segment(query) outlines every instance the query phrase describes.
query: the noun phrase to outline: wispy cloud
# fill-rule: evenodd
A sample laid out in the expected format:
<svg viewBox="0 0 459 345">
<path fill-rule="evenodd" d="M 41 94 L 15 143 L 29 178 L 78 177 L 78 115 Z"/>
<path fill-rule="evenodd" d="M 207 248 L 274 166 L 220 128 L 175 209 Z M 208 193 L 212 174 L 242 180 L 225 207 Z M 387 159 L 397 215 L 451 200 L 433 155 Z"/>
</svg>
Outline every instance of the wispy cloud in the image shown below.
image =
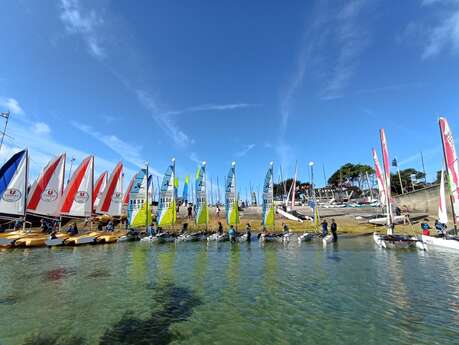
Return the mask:
<svg viewBox="0 0 459 345">
<path fill-rule="evenodd" d="M 244 108 L 255 107 L 259 106 L 258 104 L 240 103 L 235 103 L 233 104 L 207 104 L 195 106 L 190 107 L 178 110 L 169 111 L 158 114 L 161 116 L 173 115 L 177 115 L 185 113 L 191 113 L 205 111 L 224 111 Z"/>
<path fill-rule="evenodd" d="M 355 94 L 370 94 L 382 92 L 397 91 L 404 89 L 408 89 L 425 87 L 428 83 L 420 82 L 413 82 L 411 83 L 404 83 L 389 85 L 374 88 L 362 89 L 356 91 Z"/>
<path fill-rule="evenodd" d="M 1 112 L 9 110 L 12 114 L 22 115 L 26 113 L 24 111 L 17 100 L 13 98 L 0 97 L 0 110 Z M 5 109 L 1 109 L 1 108 L 3 108 Z"/>
<path fill-rule="evenodd" d="M 170 137 L 173 139 L 174 143 L 180 147 L 183 147 L 192 142 L 192 139 L 179 128 L 172 116 L 168 115 L 161 114 L 156 101 L 150 94 L 143 90 L 137 90 L 136 93 L 137 96 L 142 105 L 149 111 L 152 117 L 163 131 Z"/>
<path fill-rule="evenodd" d="M 50 127 L 45 123 L 43 122 L 38 122 L 33 125 L 33 132 L 38 135 L 48 135 L 51 131 Z"/>
<path fill-rule="evenodd" d="M 140 168 L 144 167 L 145 161 L 141 155 L 142 147 L 138 145 L 134 145 L 123 140 L 112 134 L 104 134 L 94 129 L 90 126 L 72 120 L 71 124 L 76 128 L 98 141 L 104 144 L 114 152 L 120 155 L 122 159 Z M 154 169 L 151 169 L 153 174 L 161 176 L 161 174 Z"/>
<path fill-rule="evenodd" d="M 320 99 L 329 100 L 339 98 L 343 96 L 343 90 L 348 84 L 354 73 L 358 61 L 357 58 L 363 50 L 367 43 L 368 39 L 363 33 L 365 31 L 357 24 L 357 20 L 364 6 L 364 1 L 360 0 L 347 2 L 337 16 L 336 25 L 336 30 L 335 34 L 339 52 L 335 66 L 332 70 L 330 78 L 321 92 Z"/>
<path fill-rule="evenodd" d="M 256 145 L 254 144 L 247 144 L 239 151 L 235 153 L 235 156 L 239 158 L 241 158 L 243 157 L 249 152 L 253 149 L 254 149 Z"/>
<path fill-rule="evenodd" d="M 427 43 L 424 48 L 422 55 L 422 59 L 428 59 L 437 56 L 441 51 L 449 49 L 455 54 L 459 53 L 459 6 L 456 6 L 456 8 L 450 11 L 448 11 L 446 16 L 442 18 L 441 22 L 435 27 L 430 30 Z"/>
<path fill-rule="evenodd" d="M 96 58 L 101 59 L 105 57 L 105 52 L 101 44 L 101 38 L 96 29 L 103 23 L 102 17 L 98 15 L 94 9 L 87 10 L 85 11 L 78 0 L 61 0 L 60 5 L 61 11 L 60 18 L 64 24 L 68 33 L 81 35 L 87 46 L 90 53 Z"/>
<path fill-rule="evenodd" d="M 191 152 L 189 155 L 189 159 L 195 163 L 200 164 L 202 163 L 202 160 L 200 160 L 196 152 Z"/>
</svg>

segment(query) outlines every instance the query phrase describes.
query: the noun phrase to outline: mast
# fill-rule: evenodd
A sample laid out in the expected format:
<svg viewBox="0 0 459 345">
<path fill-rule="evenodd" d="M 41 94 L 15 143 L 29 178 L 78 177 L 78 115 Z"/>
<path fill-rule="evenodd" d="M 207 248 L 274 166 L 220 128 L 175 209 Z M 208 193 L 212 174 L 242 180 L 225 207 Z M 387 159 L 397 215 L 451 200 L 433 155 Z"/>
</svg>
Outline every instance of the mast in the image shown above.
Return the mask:
<svg viewBox="0 0 459 345">
<path fill-rule="evenodd" d="M 389 159 L 388 154 L 386 139 L 384 129 L 380 129 L 380 136 L 381 146 L 383 157 L 384 176 L 385 192 L 386 196 L 387 214 L 387 225 L 391 228 L 387 230 L 392 234 L 392 224 L 393 222 L 392 211 L 390 193 L 390 166 L 388 160 Z"/>
<path fill-rule="evenodd" d="M 176 202 L 175 198 L 176 194 L 176 187 L 175 183 L 176 175 L 175 170 L 176 172 L 175 158 L 172 158 L 172 166 L 173 176 L 172 181 L 173 185 L 172 196 L 172 203 L 174 208 L 172 212 L 173 212 L 172 221 L 172 229 L 174 229 L 176 217 Z M 175 218 L 174 216 L 175 214 Z"/>
<path fill-rule="evenodd" d="M 149 166 L 147 161 L 146 163 L 146 190 L 145 201 L 146 209 L 145 228 L 147 235 L 148 233 L 148 218 L 149 212 L 151 213 L 148 206 L 149 206 L 148 194 L 149 186 Z"/>
<path fill-rule="evenodd" d="M 236 218 L 235 222 L 236 226 L 236 232 L 238 228 L 238 226 L 237 228 L 239 221 L 239 195 L 237 191 L 237 184 L 236 167 L 236 163 L 235 161 L 232 163 L 233 167 L 234 181 L 235 181 L 234 185 L 235 191 L 236 209 Z"/>
<path fill-rule="evenodd" d="M 210 177 L 210 199 L 211 207 L 214 203 L 213 194 L 212 181 L 212 177 Z M 207 180 L 207 173 L 205 177 L 206 177 Z M 206 183 L 207 186 L 207 181 L 205 181 Z"/>
<path fill-rule="evenodd" d="M 29 160 L 28 153 L 28 149 L 26 149 L 25 156 L 26 162 L 25 160 L 26 166 L 26 172 L 24 194 L 24 207 L 23 211 L 24 211 L 23 217 L 24 215 L 23 224 L 23 230 L 24 232 L 26 227 L 27 201 L 27 196 L 28 184 Z M 1 145 L 0 147 L 1 149 Z"/>
<path fill-rule="evenodd" d="M 221 200 L 220 197 L 220 189 L 218 175 L 217 176 L 217 204 L 219 205 Z"/>
<path fill-rule="evenodd" d="M 443 153 L 444 157 L 445 164 L 447 177 L 447 181 L 450 181 L 449 168 L 446 152 L 445 147 L 445 145 L 443 133 L 441 125 L 441 119 L 440 117 L 439 122 L 440 132 L 441 136 Z M 454 233 L 457 234 L 457 223 L 455 211 L 454 206 L 454 198 L 452 194 L 451 193 L 451 188 L 448 189 L 450 189 L 449 194 L 453 219 L 454 229 Z"/>
</svg>

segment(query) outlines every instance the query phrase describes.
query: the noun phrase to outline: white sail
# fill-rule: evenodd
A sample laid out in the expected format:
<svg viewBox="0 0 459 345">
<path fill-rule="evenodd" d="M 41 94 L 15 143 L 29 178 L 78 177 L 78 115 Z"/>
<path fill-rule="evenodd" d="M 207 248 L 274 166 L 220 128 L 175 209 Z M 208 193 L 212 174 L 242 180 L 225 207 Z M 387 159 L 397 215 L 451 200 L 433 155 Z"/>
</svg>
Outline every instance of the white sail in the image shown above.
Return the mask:
<svg viewBox="0 0 459 345">
<path fill-rule="evenodd" d="M 27 205 L 27 212 L 34 214 L 56 217 L 59 215 L 59 208 L 61 201 L 64 186 L 65 164 L 66 155 L 65 153 L 50 161 L 50 163 L 45 167 L 40 175 L 36 180 L 29 191 Z"/>
<path fill-rule="evenodd" d="M 25 215 L 25 210 L 27 189 L 28 169 L 28 153 L 26 149 L 13 155 L 0 169 L 0 213 L 11 215 Z"/>
<path fill-rule="evenodd" d="M 93 196 L 93 209 L 96 210 L 99 204 L 102 197 L 103 191 L 104 191 L 107 184 L 108 172 L 104 171 L 99 177 L 96 181 L 94 185 Z"/>
<path fill-rule="evenodd" d="M 91 217 L 93 210 L 93 181 L 94 159 L 92 155 L 83 160 L 79 167 L 75 171 L 65 189 L 60 210 L 61 215 L 76 217 Z"/>
<path fill-rule="evenodd" d="M 448 220 L 447 212 L 446 203 L 444 180 L 444 172 L 442 169 L 441 173 L 440 192 L 439 196 L 438 213 L 438 218 L 439 222 L 443 224 L 447 224 Z"/>
<path fill-rule="evenodd" d="M 105 189 L 102 195 L 101 200 L 97 208 L 97 213 L 102 214 L 107 214 L 113 216 L 121 216 L 122 208 L 122 197 L 123 199 L 122 180 L 123 176 L 122 175 L 123 166 L 120 161 L 115 168 L 110 176 L 109 180 Z"/>
</svg>

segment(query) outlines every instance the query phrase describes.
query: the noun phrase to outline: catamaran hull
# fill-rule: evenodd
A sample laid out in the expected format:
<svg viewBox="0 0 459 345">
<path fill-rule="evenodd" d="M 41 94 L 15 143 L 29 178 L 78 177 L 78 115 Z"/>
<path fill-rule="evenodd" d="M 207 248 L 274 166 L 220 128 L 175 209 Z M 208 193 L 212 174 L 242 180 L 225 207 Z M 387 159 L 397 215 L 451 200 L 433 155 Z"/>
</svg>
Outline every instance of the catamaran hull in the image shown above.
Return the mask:
<svg viewBox="0 0 459 345">
<path fill-rule="evenodd" d="M 277 213 L 288 219 L 302 223 L 303 223 L 303 220 L 293 215 L 288 212 L 281 210 L 283 209 L 277 208 Z"/>
<path fill-rule="evenodd" d="M 375 233 L 374 232 L 373 236 L 375 243 L 379 246 L 386 249 L 407 249 L 415 247 L 417 241 L 409 237 L 405 237 L 399 236 L 397 238 L 393 238 L 389 237 L 386 235 L 382 235 Z"/>
<path fill-rule="evenodd" d="M 298 242 L 304 242 L 311 241 L 313 239 L 314 235 L 313 233 L 305 233 L 299 236 L 298 237 Z"/>
<path fill-rule="evenodd" d="M 371 224 L 378 225 L 386 225 L 387 223 L 387 218 L 385 217 L 381 217 L 379 218 L 370 219 L 368 222 Z M 405 216 L 397 216 L 393 217 L 393 223 L 396 224 L 400 224 L 404 223 L 406 219 Z"/>
<path fill-rule="evenodd" d="M 207 236 L 203 234 L 184 234 L 182 235 L 181 235 L 176 238 L 176 242 L 192 242 L 203 241 L 207 240 Z"/>
<path fill-rule="evenodd" d="M 260 242 L 271 242 L 288 243 L 290 240 L 291 235 L 289 234 L 282 235 L 280 236 L 276 236 L 266 235 L 262 234 L 259 239 Z"/>
<path fill-rule="evenodd" d="M 221 234 L 223 235 L 217 234 L 213 234 L 207 237 L 207 241 L 229 241 L 229 236 L 226 234 Z"/>
<path fill-rule="evenodd" d="M 323 244 L 325 245 L 329 244 L 333 242 L 333 237 L 332 235 L 329 235 L 325 236 L 322 240 Z"/>
<path fill-rule="evenodd" d="M 455 250 L 459 250 L 459 240 L 453 239 L 448 239 L 441 237 L 435 237 L 423 235 L 421 236 L 422 242 L 427 248 L 427 249 L 433 247 L 446 248 Z"/>
</svg>

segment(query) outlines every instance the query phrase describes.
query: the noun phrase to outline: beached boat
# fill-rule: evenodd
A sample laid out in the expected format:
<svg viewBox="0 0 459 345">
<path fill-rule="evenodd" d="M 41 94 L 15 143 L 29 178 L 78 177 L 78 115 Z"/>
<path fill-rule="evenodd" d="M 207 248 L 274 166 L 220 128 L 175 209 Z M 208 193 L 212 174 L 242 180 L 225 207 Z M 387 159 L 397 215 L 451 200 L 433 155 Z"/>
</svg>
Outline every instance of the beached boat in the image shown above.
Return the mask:
<svg viewBox="0 0 459 345">
<path fill-rule="evenodd" d="M 129 188 L 129 197 L 124 199 L 128 201 L 127 216 L 127 221 L 130 229 L 138 229 L 143 228 L 148 233 L 148 227 L 152 221 L 151 204 L 152 196 L 150 192 L 150 186 L 152 177 L 149 173 L 147 164 L 146 168 L 142 169 L 134 175 L 135 178 Z"/>
<path fill-rule="evenodd" d="M 176 239 L 177 242 L 189 242 L 206 241 L 208 236 L 207 236 L 205 232 L 198 232 L 194 233 L 187 233 L 179 235 Z"/>
<path fill-rule="evenodd" d="M 118 241 L 121 237 L 126 236 L 127 236 L 127 231 L 117 231 L 113 232 L 104 232 L 98 235 L 95 240 L 96 240 L 97 243 L 113 243 Z"/>
<path fill-rule="evenodd" d="M 376 225 L 386 225 L 387 223 L 387 216 L 383 216 L 385 217 L 381 217 L 370 219 L 369 218 L 368 223 Z M 407 220 L 405 216 L 401 215 L 399 216 L 393 216 L 392 219 L 393 224 L 404 224 Z"/>
<path fill-rule="evenodd" d="M 64 240 L 64 244 L 67 245 L 76 245 L 91 244 L 96 243 L 96 239 L 100 233 L 98 232 L 92 231 L 94 232 L 90 232 L 73 236 L 70 236 Z"/>
<path fill-rule="evenodd" d="M 383 159 L 384 173 L 382 171 L 380 167 L 378 157 L 375 149 L 372 150 L 375 167 L 375 173 L 377 178 L 378 184 L 380 203 L 386 206 L 386 216 L 387 234 L 379 234 L 375 232 L 373 235 L 373 239 L 378 246 L 388 249 L 403 249 L 413 247 L 415 247 L 417 240 L 411 236 L 405 235 L 394 235 L 394 227 L 395 229 L 394 217 L 392 211 L 392 204 L 390 176 L 390 164 L 386 136 L 383 128 L 380 131 L 380 136 Z"/>
<path fill-rule="evenodd" d="M 446 118 L 440 118 L 439 123 L 446 169 L 446 173 L 449 181 L 451 206 L 453 218 L 454 229 L 447 231 L 448 217 L 447 211 L 444 175 L 443 169 L 441 172 L 440 191 L 438 209 L 438 220 L 440 224 L 444 224 L 445 230 L 440 237 L 425 235 L 421 235 L 421 239 L 423 244 L 423 249 L 428 249 L 435 247 L 459 250 L 459 238 L 457 235 L 457 216 L 459 212 L 459 169 L 458 160 L 453 135 Z"/>
<path fill-rule="evenodd" d="M 306 232 L 298 236 L 298 242 L 306 242 L 311 241 L 314 237 L 314 233 Z"/>
<path fill-rule="evenodd" d="M 299 218 L 291 213 L 283 210 L 282 208 L 278 207 L 276 210 L 278 214 L 286 218 L 287 219 L 299 222 L 299 223 L 303 223 L 303 220 Z"/>
</svg>

